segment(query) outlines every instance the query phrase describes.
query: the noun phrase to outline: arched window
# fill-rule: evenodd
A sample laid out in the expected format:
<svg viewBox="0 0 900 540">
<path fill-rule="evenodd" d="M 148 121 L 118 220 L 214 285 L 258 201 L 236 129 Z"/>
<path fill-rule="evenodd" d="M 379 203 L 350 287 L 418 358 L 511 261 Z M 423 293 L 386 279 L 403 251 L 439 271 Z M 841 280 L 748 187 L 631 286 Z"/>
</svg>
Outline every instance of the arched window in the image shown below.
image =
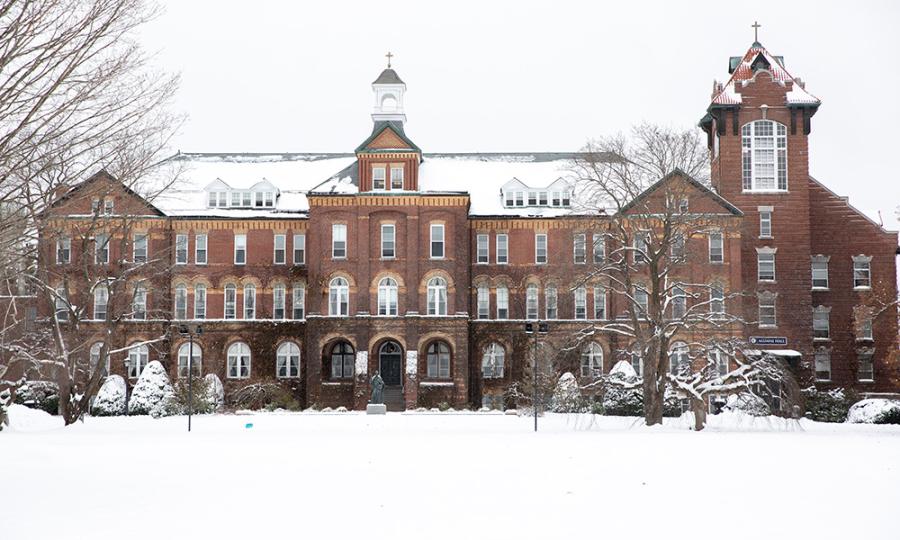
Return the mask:
<svg viewBox="0 0 900 540">
<path fill-rule="evenodd" d="M 202 373 L 202 347 L 195 342 L 192 347 L 190 343 L 183 343 L 178 350 L 178 377 L 181 378 L 187 377 L 189 366 L 194 377 L 199 377 Z"/>
<path fill-rule="evenodd" d="M 484 379 L 497 378 L 502 378 L 504 375 L 505 350 L 499 343 L 492 343 L 484 349 L 482 364 L 482 375 Z"/>
<path fill-rule="evenodd" d="M 534 320 L 538 319 L 538 286 L 535 284 L 529 284 L 526 288 L 526 318 Z"/>
<path fill-rule="evenodd" d="M 603 351 L 599 344 L 591 342 L 583 350 L 581 354 L 581 377 L 597 377 L 603 374 Z"/>
<path fill-rule="evenodd" d="M 477 319 L 490 319 L 490 292 L 487 284 L 479 284 L 476 290 L 477 310 Z"/>
<path fill-rule="evenodd" d="M 292 304 L 293 310 L 292 317 L 296 320 L 301 320 L 305 318 L 305 286 L 301 283 L 294 283 L 293 286 Z"/>
<path fill-rule="evenodd" d="M 286 304 L 286 288 L 284 284 L 278 283 L 273 286 L 273 319 L 285 319 L 286 315 L 285 302 Z"/>
<path fill-rule="evenodd" d="M 349 313 L 349 283 L 344 277 L 337 277 L 331 280 L 329 287 L 329 316 L 347 316 Z"/>
<path fill-rule="evenodd" d="M 128 374 L 129 378 L 138 378 L 148 363 L 149 353 L 148 345 L 140 345 L 129 350 L 128 359 Z"/>
<path fill-rule="evenodd" d="M 91 346 L 90 351 L 90 365 L 92 371 L 96 369 L 99 364 L 100 360 L 101 349 L 103 344 L 102 342 L 96 342 Z M 104 372 L 106 375 L 110 374 L 111 368 L 110 359 L 107 353 L 106 361 L 104 367 Z"/>
<path fill-rule="evenodd" d="M 177 319 L 182 320 L 187 318 L 187 288 L 185 284 L 180 284 L 175 287 L 175 311 L 174 318 Z"/>
<path fill-rule="evenodd" d="M 333 346 L 331 350 L 331 376 L 333 379 L 352 378 L 354 373 L 354 367 L 355 357 L 352 345 L 345 341 L 340 341 Z"/>
<path fill-rule="evenodd" d="M 227 353 L 227 378 L 249 378 L 250 374 L 251 358 L 251 354 L 249 346 L 242 342 L 236 342 L 229 346 Z"/>
<path fill-rule="evenodd" d="M 244 319 L 250 320 L 255 319 L 256 309 L 256 289 L 254 284 L 246 284 L 244 288 Z"/>
<path fill-rule="evenodd" d="M 398 286 L 397 281 L 389 277 L 381 279 L 378 285 L 377 297 L 378 307 L 378 315 L 396 316 L 398 313 Z"/>
<path fill-rule="evenodd" d="M 450 378 L 450 348 L 445 342 L 439 341 L 435 341 L 430 344 L 427 349 L 427 376 L 430 378 Z"/>
<path fill-rule="evenodd" d="M 690 370 L 690 357 L 688 345 L 680 341 L 672 344 L 669 353 L 669 372 L 675 375 L 691 371 Z"/>
<path fill-rule="evenodd" d="M 278 347 L 276 355 L 276 376 L 279 378 L 290 378 L 299 377 L 300 369 L 300 350 L 297 344 L 291 341 L 286 341 Z"/>
<path fill-rule="evenodd" d="M 427 284 L 427 315 L 447 315 L 447 281 L 440 277 L 432 277 Z"/>
<path fill-rule="evenodd" d="M 206 297 L 207 289 L 205 284 L 196 284 L 194 288 L 194 319 L 206 319 Z"/>
<path fill-rule="evenodd" d="M 779 123 L 768 120 L 758 120 L 745 124 L 742 128 L 742 183 L 744 191 L 787 191 L 786 139 L 786 127 Z"/>
<path fill-rule="evenodd" d="M 504 285 L 499 285 L 496 290 L 497 319 L 509 319 L 509 293 L 508 288 Z"/>
<path fill-rule="evenodd" d="M 230 283 L 225 285 L 224 292 L 224 319 L 236 319 L 236 287 L 234 284 Z"/>
</svg>

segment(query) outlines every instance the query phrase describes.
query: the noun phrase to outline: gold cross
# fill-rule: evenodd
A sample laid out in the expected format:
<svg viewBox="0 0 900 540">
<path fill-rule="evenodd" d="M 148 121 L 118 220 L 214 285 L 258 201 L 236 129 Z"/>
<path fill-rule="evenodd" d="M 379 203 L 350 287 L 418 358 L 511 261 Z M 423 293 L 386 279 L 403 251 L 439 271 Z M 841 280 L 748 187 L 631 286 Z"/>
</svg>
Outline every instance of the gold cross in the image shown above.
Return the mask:
<svg viewBox="0 0 900 540">
<path fill-rule="evenodd" d="M 758 30 L 761 26 L 756 20 L 753 25 L 750 26 L 754 29 L 754 41 L 758 43 Z"/>
<path fill-rule="evenodd" d="M 389 51 L 385 56 L 386 56 L 388 60 L 387 65 L 388 68 L 391 68 L 391 59 L 394 55 Z"/>
</svg>

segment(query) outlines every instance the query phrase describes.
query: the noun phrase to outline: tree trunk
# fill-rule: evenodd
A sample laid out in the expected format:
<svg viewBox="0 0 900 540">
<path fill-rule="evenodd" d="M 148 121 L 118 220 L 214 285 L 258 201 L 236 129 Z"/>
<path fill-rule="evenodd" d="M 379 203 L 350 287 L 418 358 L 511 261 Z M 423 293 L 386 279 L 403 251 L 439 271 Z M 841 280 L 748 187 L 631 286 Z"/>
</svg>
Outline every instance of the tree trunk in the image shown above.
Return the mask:
<svg viewBox="0 0 900 540">
<path fill-rule="evenodd" d="M 693 412 L 695 421 L 694 426 L 694 431 L 700 431 L 704 429 L 706 422 L 707 411 L 705 402 L 700 399 L 692 398 L 691 401 L 692 412 Z"/>
<path fill-rule="evenodd" d="M 643 382 L 644 406 L 645 424 L 650 426 L 662 423 L 665 385 L 663 381 L 661 387 L 656 378 L 658 377 L 646 375 Z"/>
</svg>

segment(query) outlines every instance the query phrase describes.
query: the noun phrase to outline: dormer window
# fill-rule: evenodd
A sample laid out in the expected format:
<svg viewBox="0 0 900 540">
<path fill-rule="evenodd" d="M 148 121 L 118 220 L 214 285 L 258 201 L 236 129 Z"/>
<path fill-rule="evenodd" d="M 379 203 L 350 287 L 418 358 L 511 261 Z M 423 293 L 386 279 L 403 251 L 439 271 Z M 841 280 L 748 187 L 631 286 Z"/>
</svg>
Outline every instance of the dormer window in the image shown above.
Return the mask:
<svg viewBox="0 0 900 540">
<path fill-rule="evenodd" d="M 249 189 L 241 190 L 230 189 L 224 182 L 218 180 L 207 188 L 207 204 L 209 208 L 274 208 L 278 194 L 276 189 L 267 181 L 260 182 Z"/>
<path fill-rule="evenodd" d="M 391 190 L 402 190 L 404 187 L 404 171 L 403 167 L 399 166 L 391 167 Z"/>
<path fill-rule="evenodd" d="M 514 179 L 510 184 L 501 188 L 501 194 L 505 207 L 509 208 L 516 207 L 570 207 L 570 191 L 558 189 L 563 185 L 568 186 L 563 180 L 559 180 L 545 189 L 530 189 L 525 186 L 519 181 Z"/>
<path fill-rule="evenodd" d="M 515 193 L 515 206 L 520 206 L 518 207 L 524 206 L 524 193 L 520 191 L 519 191 Z"/>
<path fill-rule="evenodd" d="M 380 167 L 373 167 L 372 172 L 373 190 L 386 190 L 386 168 L 378 166 Z"/>
</svg>

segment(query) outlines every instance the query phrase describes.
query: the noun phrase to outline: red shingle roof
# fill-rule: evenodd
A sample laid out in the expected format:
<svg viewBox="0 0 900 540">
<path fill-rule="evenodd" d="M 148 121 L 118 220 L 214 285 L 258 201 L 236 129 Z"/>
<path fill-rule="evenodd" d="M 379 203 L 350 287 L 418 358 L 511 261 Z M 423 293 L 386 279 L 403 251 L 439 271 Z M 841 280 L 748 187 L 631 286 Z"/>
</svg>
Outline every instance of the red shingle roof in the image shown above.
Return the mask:
<svg viewBox="0 0 900 540">
<path fill-rule="evenodd" d="M 754 77 L 754 70 L 752 66 L 760 56 L 769 65 L 767 69 L 774 80 L 782 84 L 792 83 L 792 89 L 786 93 L 786 104 L 803 104 L 816 105 L 820 104 L 820 100 L 802 88 L 801 83 L 786 70 L 779 58 L 771 54 L 759 43 L 754 43 L 742 58 L 735 68 L 729 80 L 714 96 L 712 100 L 712 105 L 736 105 L 742 102 L 741 96 L 736 90 L 738 84 L 747 85 Z"/>
</svg>

